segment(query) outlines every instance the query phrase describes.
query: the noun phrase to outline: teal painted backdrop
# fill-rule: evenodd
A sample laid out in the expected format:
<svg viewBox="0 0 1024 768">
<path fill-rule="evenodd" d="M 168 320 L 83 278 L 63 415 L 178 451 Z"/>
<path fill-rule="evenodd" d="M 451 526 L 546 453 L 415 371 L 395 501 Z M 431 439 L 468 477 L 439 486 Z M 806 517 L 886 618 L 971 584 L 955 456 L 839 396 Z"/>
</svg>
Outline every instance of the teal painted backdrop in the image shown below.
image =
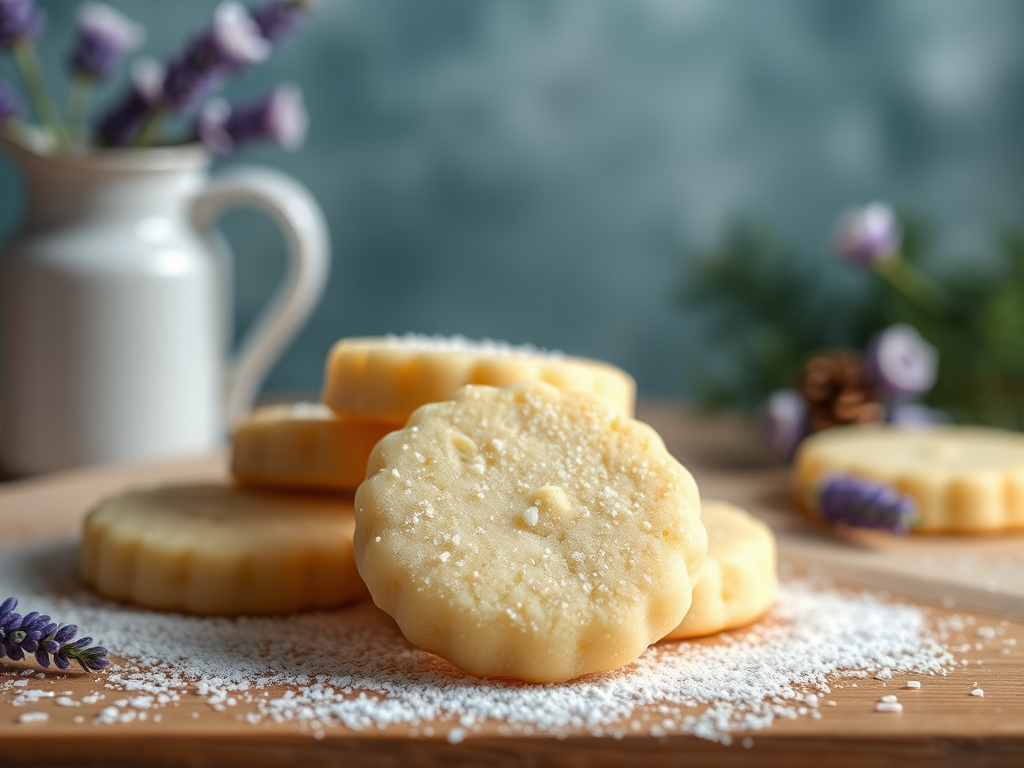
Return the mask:
<svg viewBox="0 0 1024 768">
<path fill-rule="evenodd" d="M 1024 3 L 1008 0 L 321 0 L 317 13 L 271 60 L 232 82 L 226 94 L 242 98 L 287 78 L 303 87 L 313 122 L 307 146 L 295 155 L 270 147 L 249 150 L 223 163 L 262 162 L 287 170 L 311 188 L 328 214 L 334 246 L 333 272 L 323 303 L 269 378 L 269 391 L 310 391 L 319 388 L 325 351 L 340 336 L 416 331 L 527 342 L 613 361 L 635 373 L 645 394 L 683 392 L 680 360 L 687 354 L 715 355 L 700 343 L 701 317 L 675 298 L 688 255 L 715 242 L 729 223 L 741 217 L 762 222 L 801 247 L 827 260 L 835 213 L 849 205 L 881 197 L 909 207 L 937 223 L 943 251 L 951 256 L 983 245 L 994 225 L 1017 222 L 1024 207 Z M 280 276 L 282 243 L 270 224 L 253 214 L 235 213 L 223 222 L 238 259 L 237 323 L 244 327 Z M 215 4 L 202 0 L 123 0 L 112 3 L 150 29 L 148 51 L 163 58 L 208 21 Z M 43 1 L 51 23 L 41 46 L 53 88 L 63 94 L 61 61 L 72 37 L 74 2 Z M 0 238 L 12 229 L 20 210 L 20 187 L 11 167 L 0 157 Z M 1 60 L 0 76 L 15 77 L 9 61 Z M 100 94 L 100 104 L 116 95 L 113 86 Z"/>
</svg>

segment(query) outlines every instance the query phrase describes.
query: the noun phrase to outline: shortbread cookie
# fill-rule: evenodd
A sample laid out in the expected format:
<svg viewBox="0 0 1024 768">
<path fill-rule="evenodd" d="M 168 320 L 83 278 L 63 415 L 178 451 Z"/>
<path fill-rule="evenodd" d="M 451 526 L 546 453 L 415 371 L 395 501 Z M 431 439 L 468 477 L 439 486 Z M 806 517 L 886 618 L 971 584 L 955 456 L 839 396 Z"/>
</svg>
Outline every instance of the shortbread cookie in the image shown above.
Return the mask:
<svg viewBox="0 0 1024 768">
<path fill-rule="evenodd" d="M 766 524 L 737 506 L 720 501 L 702 500 L 701 517 L 708 535 L 708 550 L 697 584 L 693 591 L 691 608 L 679 626 L 667 634 L 665 639 L 681 639 L 707 635 L 747 625 L 763 615 L 774 603 L 778 585 L 776 567 L 776 548 L 774 534 Z"/>
<path fill-rule="evenodd" d="M 452 400 L 420 407 L 405 428 L 382 439 L 371 455 L 367 479 L 357 491 L 355 549 L 359 569 L 377 605 L 393 616 L 409 640 L 476 675 L 514 677 L 533 682 L 555 682 L 626 665 L 683 620 L 707 546 L 699 511 L 699 495 L 691 475 L 667 451 L 660 437 L 649 426 L 622 416 L 597 395 L 562 392 L 544 383 L 520 383 L 506 387 L 466 386 Z"/>
<path fill-rule="evenodd" d="M 807 512 L 818 516 L 818 498 L 822 484 L 829 475 L 846 474 L 888 484 L 914 500 L 916 509 L 915 531 L 980 532 L 1024 527 L 1024 435 L 990 428 L 945 425 L 916 431 L 884 426 L 867 426 L 838 428 L 817 433 L 803 442 L 796 457 L 794 474 L 798 501 Z"/>
<path fill-rule="evenodd" d="M 274 487 L 340 491 L 354 491 L 365 478 L 367 462 L 373 447 L 380 438 L 403 425 L 354 417 L 339 416 L 323 404 L 297 403 L 293 404 L 267 406 L 256 409 L 236 430 L 233 441 L 231 470 L 235 478 L 243 484 Z"/>
<path fill-rule="evenodd" d="M 589 392 L 602 396 L 621 414 L 633 417 L 636 383 L 627 373 L 610 364 L 546 351 L 530 346 L 516 346 L 490 341 L 475 342 L 459 337 L 452 338 L 407 335 L 372 338 L 351 338 L 338 341 L 329 354 L 323 400 L 337 412 L 404 424 L 413 411 L 421 405 L 450 399 L 458 389 L 467 384 L 499 386 L 521 381 L 543 381 L 561 390 Z"/>
<path fill-rule="evenodd" d="M 78 568 L 82 579 L 103 595 L 149 608 L 201 614 L 269 614 L 340 605 L 367 594 L 356 569 L 352 546 L 354 518 L 350 499 L 256 492 L 212 484 L 164 487 L 122 494 L 100 503 L 86 518 Z"/>
</svg>

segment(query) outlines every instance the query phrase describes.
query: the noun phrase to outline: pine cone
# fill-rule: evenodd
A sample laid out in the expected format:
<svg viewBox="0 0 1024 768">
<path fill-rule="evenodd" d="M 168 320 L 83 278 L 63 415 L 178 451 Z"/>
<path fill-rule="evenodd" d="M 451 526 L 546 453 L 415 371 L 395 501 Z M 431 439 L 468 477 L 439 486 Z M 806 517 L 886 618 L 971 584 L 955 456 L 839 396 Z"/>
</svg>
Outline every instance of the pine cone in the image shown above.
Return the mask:
<svg viewBox="0 0 1024 768">
<path fill-rule="evenodd" d="M 811 433 L 841 425 L 881 422 L 884 416 L 884 410 L 866 374 L 859 355 L 844 351 L 832 351 L 814 356 L 806 362 L 799 387 L 807 405 L 808 427 Z"/>
</svg>

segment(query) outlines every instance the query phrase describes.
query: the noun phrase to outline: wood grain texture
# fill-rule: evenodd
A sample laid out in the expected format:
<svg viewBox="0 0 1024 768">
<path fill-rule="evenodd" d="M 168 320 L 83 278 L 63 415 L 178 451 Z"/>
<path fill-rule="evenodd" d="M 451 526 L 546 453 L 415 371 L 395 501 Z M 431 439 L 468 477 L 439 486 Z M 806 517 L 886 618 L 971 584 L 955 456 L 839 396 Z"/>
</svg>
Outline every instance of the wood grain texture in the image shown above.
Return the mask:
<svg viewBox="0 0 1024 768">
<path fill-rule="evenodd" d="M 336 727 L 319 740 L 307 725 L 266 721 L 254 726 L 238 719 L 233 711 L 215 712 L 201 696 L 184 696 L 178 706 L 161 709 L 163 720 L 96 726 L 90 720 L 113 697 L 125 696 L 104 689 L 101 675 L 51 673 L 31 685 L 79 697 L 94 691 L 109 696 L 95 705 L 69 708 L 45 698 L 30 708 L 50 715 L 45 723 L 18 724 L 11 691 L 0 692 L 0 766 L 112 766 L 324 765 L 417 766 L 461 765 L 608 766 L 634 763 L 652 766 L 691 764 L 721 766 L 786 764 L 796 766 L 933 766 L 956 765 L 1019 766 L 1024 764 L 1024 622 L 1015 620 L 1017 591 L 1024 582 L 1024 538 L 843 539 L 802 519 L 788 506 L 787 471 L 769 461 L 739 422 L 699 419 L 671 403 L 643 403 L 639 415 L 660 430 L 671 450 L 694 472 L 703 494 L 741 503 L 770 522 L 779 535 L 783 565 L 830 570 L 851 586 L 867 585 L 924 602 L 935 617 L 957 613 L 980 625 L 1000 625 L 1005 642 L 980 642 L 971 626 L 948 642 L 965 648 L 966 664 L 944 677 L 921 677 L 921 690 L 904 689 L 906 679 L 839 681 L 829 696 L 837 705 L 820 707 L 820 719 L 777 720 L 770 729 L 753 733 L 746 747 L 741 735 L 728 747 L 686 736 L 599 738 L 577 734 L 565 739 L 498 736 L 494 722 L 455 746 L 444 741 L 446 726 L 438 724 L 438 736 L 410 738 L 405 727 L 356 734 Z M 96 468 L 0 485 L 0 531 L 7 542 L 75 531 L 90 504 L 124 488 L 187 480 L 207 480 L 225 476 L 224 456 L 219 454 L 137 466 Z M 875 702 L 886 693 L 896 693 L 905 709 L 900 713 L 875 713 Z M 27 665 L 0 662 L 0 683 L 22 672 Z M 996 612 L 988 615 L 974 608 L 988 595 Z M 975 683 L 985 691 L 984 698 L 970 695 Z M 961 601 L 957 606 L 941 607 L 950 597 Z"/>
</svg>

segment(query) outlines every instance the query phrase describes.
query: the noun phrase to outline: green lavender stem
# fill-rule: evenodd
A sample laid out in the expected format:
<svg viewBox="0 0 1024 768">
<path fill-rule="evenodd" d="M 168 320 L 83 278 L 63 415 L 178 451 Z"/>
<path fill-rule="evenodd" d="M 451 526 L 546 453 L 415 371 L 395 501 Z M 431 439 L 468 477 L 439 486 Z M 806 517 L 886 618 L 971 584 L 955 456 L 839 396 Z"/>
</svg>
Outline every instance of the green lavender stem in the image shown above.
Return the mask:
<svg viewBox="0 0 1024 768">
<path fill-rule="evenodd" d="M 145 119 L 131 142 L 131 146 L 138 148 L 151 146 L 164 115 L 163 109 L 153 107 Z"/>
<path fill-rule="evenodd" d="M 30 39 L 22 39 L 13 44 L 13 53 L 24 80 L 27 92 L 41 125 L 51 133 L 59 151 L 66 151 L 68 147 L 67 137 L 45 82 L 34 45 Z"/>
<path fill-rule="evenodd" d="M 880 261 L 876 265 L 876 270 L 894 288 L 899 291 L 906 297 L 923 309 L 934 315 L 941 315 L 946 302 L 942 290 L 931 279 L 898 256 Z"/>
<path fill-rule="evenodd" d="M 83 130 L 85 118 L 86 106 L 92 91 L 93 80 L 79 76 L 73 79 L 69 93 L 67 109 L 67 128 L 69 140 L 72 146 L 79 146 L 84 142 Z"/>
</svg>

